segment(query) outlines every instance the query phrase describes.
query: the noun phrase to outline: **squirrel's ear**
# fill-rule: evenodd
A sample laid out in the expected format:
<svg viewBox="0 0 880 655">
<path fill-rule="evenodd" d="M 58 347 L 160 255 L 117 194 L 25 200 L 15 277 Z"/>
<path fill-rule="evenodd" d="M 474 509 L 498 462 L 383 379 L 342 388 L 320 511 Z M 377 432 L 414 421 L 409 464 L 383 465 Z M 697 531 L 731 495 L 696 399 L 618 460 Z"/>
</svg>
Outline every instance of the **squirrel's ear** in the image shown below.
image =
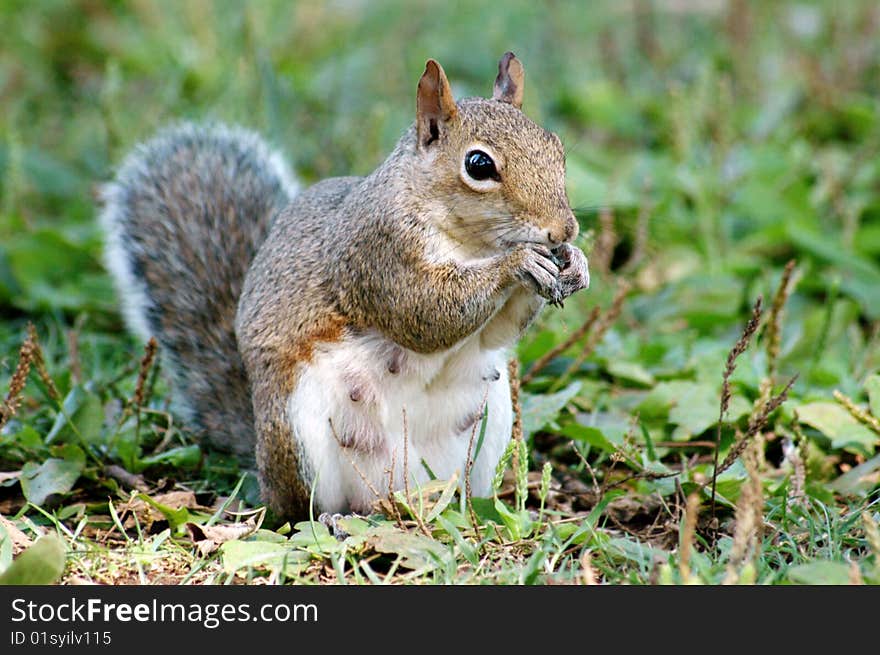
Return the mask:
<svg viewBox="0 0 880 655">
<path fill-rule="evenodd" d="M 508 51 L 503 56 L 499 62 L 499 71 L 494 84 L 493 99 L 511 104 L 517 108 L 521 108 L 523 98 L 524 76 L 523 66 L 513 53 Z"/>
<path fill-rule="evenodd" d="M 420 144 L 424 146 L 439 138 L 442 124 L 452 119 L 457 114 L 457 109 L 448 80 L 443 69 L 437 61 L 430 59 L 426 63 L 426 68 L 418 84 L 417 103 L 417 131 Z"/>
</svg>

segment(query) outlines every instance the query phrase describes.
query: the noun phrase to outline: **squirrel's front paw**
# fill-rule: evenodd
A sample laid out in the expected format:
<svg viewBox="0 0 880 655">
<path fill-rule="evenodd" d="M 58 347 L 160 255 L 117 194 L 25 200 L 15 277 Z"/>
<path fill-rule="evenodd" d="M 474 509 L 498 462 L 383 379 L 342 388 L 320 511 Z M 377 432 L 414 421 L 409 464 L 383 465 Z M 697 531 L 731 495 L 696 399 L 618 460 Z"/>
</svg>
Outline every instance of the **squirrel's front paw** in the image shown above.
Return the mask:
<svg viewBox="0 0 880 655">
<path fill-rule="evenodd" d="M 553 251 L 560 264 L 560 271 L 557 281 L 557 290 L 561 301 L 581 289 L 589 288 L 590 278 L 587 258 L 580 249 L 567 243 L 566 242 Z"/>
<path fill-rule="evenodd" d="M 557 303 L 562 300 L 558 283 L 558 278 L 560 271 L 557 260 L 549 249 L 541 245 L 529 244 L 516 251 L 518 259 L 517 278 L 526 286 L 552 303 Z"/>
</svg>

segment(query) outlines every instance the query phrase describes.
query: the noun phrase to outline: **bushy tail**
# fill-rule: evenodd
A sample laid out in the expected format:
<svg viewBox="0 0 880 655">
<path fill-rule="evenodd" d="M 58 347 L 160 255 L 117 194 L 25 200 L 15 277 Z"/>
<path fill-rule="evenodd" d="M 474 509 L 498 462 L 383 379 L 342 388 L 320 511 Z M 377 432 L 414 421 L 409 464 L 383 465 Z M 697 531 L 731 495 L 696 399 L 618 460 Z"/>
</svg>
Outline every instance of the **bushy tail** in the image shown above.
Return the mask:
<svg viewBox="0 0 880 655">
<path fill-rule="evenodd" d="M 246 376 L 237 348 L 233 323 L 244 276 L 276 213 L 290 201 L 298 188 L 284 160 L 251 131 L 219 125 L 184 124 L 171 127 L 136 149 L 121 165 L 115 180 L 103 188 L 101 220 L 106 234 L 105 262 L 115 280 L 128 327 L 145 341 L 155 335 L 165 367 L 171 373 L 175 400 L 188 426 L 214 446 L 234 453 L 247 462 L 254 458 L 253 414 Z"/>
</svg>

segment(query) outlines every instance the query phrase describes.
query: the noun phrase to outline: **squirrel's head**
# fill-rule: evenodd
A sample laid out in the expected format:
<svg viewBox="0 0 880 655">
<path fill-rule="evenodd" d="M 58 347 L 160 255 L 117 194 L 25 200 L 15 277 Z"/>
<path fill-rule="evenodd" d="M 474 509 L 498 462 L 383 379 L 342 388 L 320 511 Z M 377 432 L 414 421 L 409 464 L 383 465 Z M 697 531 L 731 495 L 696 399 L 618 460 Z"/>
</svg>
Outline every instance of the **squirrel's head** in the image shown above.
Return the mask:
<svg viewBox="0 0 880 655">
<path fill-rule="evenodd" d="M 565 156 L 563 146 L 558 136 L 534 123 L 522 111 L 524 68 L 512 52 L 501 57 L 492 99 L 467 98 L 456 103 L 443 68 L 435 60 L 429 60 L 418 86 L 415 134 L 417 141 L 415 154 L 425 165 L 419 169 L 428 172 L 428 188 L 419 189 L 420 194 L 442 205 L 441 227 L 451 237 L 462 244 L 504 250 L 517 243 L 532 242 L 554 247 L 577 236 L 578 225 L 569 205 L 565 188 Z"/>
</svg>

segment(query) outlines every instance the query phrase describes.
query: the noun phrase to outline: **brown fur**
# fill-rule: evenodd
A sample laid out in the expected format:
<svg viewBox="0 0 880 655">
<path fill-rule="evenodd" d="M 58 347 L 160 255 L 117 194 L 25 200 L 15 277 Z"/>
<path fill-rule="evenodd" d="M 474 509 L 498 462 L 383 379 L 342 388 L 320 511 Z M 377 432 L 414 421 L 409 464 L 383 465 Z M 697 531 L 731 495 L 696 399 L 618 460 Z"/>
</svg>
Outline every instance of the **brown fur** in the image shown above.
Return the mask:
<svg viewBox="0 0 880 655">
<path fill-rule="evenodd" d="M 559 138 L 530 121 L 519 109 L 504 100 L 466 99 L 451 107 L 449 86 L 440 66 L 430 61 L 419 86 L 416 123 L 402 138 L 387 160 L 366 178 L 327 179 L 304 192 L 279 215 L 247 274 L 237 316 L 238 342 L 252 386 L 258 430 L 258 458 L 265 495 L 275 510 L 291 516 L 306 503 L 303 463 L 293 466 L 296 453 L 294 437 L 282 422 L 262 416 L 266 411 L 279 412 L 296 376 L 296 364 L 309 360 L 315 338 L 338 339 L 344 331 L 376 329 L 398 345 L 424 354 L 448 348 L 485 326 L 491 347 L 511 340 L 544 304 L 531 289 L 520 286 L 528 245 L 499 243 L 463 224 L 486 211 L 545 230 L 550 244 L 571 240 L 578 230 L 567 201 L 564 184 L 564 153 Z M 499 156 L 500 190 L 490 193 L 476 193 L 460 180 L 460 159 L 470 142 L 487 143 Z M 425 246 L 438 229 L 485 259 L 466 265 L 450 261 L 432 262 Z M 499 299 L 512 292 L 509 300 L 499 312 Z M 284 353 L 283 365 L 275 367 L 276 353 Z M 439 225 L 427 218 L 438 214 L 442 216 Z M 522 78 L 513 97 L 521 98 Z M 327 316 L 335 317 L 328 329 Z M 338 435 L 347 444 L 350 436 Z"/>
<path fill-rule="evenodd" d="M 348 324 L 345 318 L 334 313 L 330 313 L 327 317 L 323 317 L 313 330 L 307 334 L 302 341 L 282 340 L 279 344 L 277 354 L 280 372 L 290 384 L 283 389 L 289 393 L 297 369 L 300 365 L 311 361 L 314 355 L 315 347 L 320 344 L 336 342 L 342 339 Z"/>
<path fill-rule="evenodd" d="M 417 88 L 415 121 L 385 161 L 367 177 L 329 178 L 294 196 L 284 168 L 254 134 L 224 128 L 187 126 L 167 132 L 134 153 L 108 188 L 103 220 L 108 232 L 108 261 L 118 280 L 129 323 L 145 338 L 155 333 L 170 361 L 176 394 L 183 399 L 190 425 L 246 461 L 255 454 L 263 496 L 271 508 L 284 517 L 299 518 L 307 515 L 311 477 L 290 424 L 287 404 L 304 365 L 316 358 L 320 346 L 368 331 L 380 332 L 389 342 L 386 367 L 394 375 L 407 368 L 407 349 L 423 354 L 445 350 L 478 332 L 482 348 L 508 347 L 548 299 L 557 301 L 585 285 L 586 263 L 582 253 L 564 244 L 575 237 L 578 228 L 565 194 L 565 159 L 560 139 L 529 120 L 519 109 L 523 88 L 523 67 L 509 52 L 501 61 L 493 99 L 471 98 L 455 102 L 442 66 L 430 60 Z M 466 154 L 473 148 L 491 151 L 498 174 L 482 185 L 463 173 Z M 344 445 L 369 450 L 379 438 L 361 424 L 339 426 L 354 432 L 335 436 Z M 549 248 L 569 248 L 581 264 L 561 271 Z M 349 391 L 353 403 L 365 404 L 365 391 L 356 387 Z"/>
</svg>

